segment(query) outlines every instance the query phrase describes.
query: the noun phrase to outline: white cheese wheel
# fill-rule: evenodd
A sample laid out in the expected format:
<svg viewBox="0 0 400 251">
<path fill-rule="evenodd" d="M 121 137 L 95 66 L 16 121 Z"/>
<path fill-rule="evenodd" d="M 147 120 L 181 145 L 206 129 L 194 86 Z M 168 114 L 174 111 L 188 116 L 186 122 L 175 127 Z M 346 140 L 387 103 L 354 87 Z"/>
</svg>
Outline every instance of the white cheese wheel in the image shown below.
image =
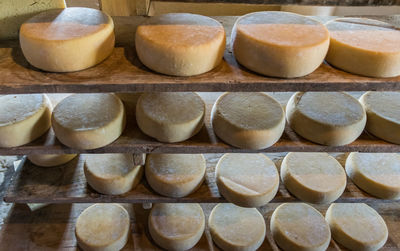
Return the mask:
<svg viewBox="0 0 400 251">
<path fill-rule="evenodd" d="M 44 167 L 51 167 L 65 164 L 73 159 L 78 155 L 76 154 L 32 154 L 27 156 L 27 157 L 34 165 Z"/>
<path fill-rule="evenodd" d="M 309 140 L 319 144 L 331 146 L 336 146 L 348 144 L 357 139 L 363 131 L 366 123 L 366 116 L 365 111 L 360 103 L 354 98 L 348 94 L 343 92 L 296 92 L 290 99 L 286 107 L 286 115 L 289 124 L 294 131 L 301 136 Z"/>
<path fill-rule="evenodd" d="M 202 209 L 200 205 L 195 203 L 165 203 L 161 204 L 155 204 L 151 211 L 148 219 L 149 231 L 152 238 L 158 245 L 167 250 L 174 250 L 181 251 L 191 249 L 200 239 L 204 232 L 205 226 L 205 217 Z"/>
<path fill-rule="evenodd" d="M 331 203 L 340 197 L 346 187 L 346 182 L 347 178 L 344 169 L 338 161 L 327 153 L 311 153 L 291 152 L 286 155 L 282 162 L 280 172 L 282 181 L 287 189 L 300 200 L 311 203 Z"/>
<path fill-rule="evenodd" d="M 86 156 L 84 167 L 84 173 L 87 181 L 90 186 L 99 193 L 113 195 L 118 195 L 123 194 L 133 189 L 140 181 L 143 175 L 143 166 L 138 165 L 134 165 L 133 154 L 91 154 Z"/>
<path fill-rule="evenodd" d="M 120 205 L 111 203 L 107 203 L 103 204 L 95 204 L 87 208 L 81 213 L 76 222 L 75 233 L 79 247 L 86 251 L 110 251 L 121 250 L 126 244 L 129 238 L 130 220 L 128 212 Z"/>
<path fill-rule="evenodd" d="M 233 27 L 232 36 L 232 42 L 234 55 L 238 62 L 247 68 L 258 73 L 269 76 L 288 78 L 300 77 L 309 74 L 319 67 L 323 61 L 327 52 L 329 44 L 329 33 L 323 24 L 313 19 L 307 17 L 292 13 L 276 11 L 266 11 L 264 12 L 256 12 L 245 15 L 238 19 Z"/>
<path fill-rule="evenodd" d="M 184 13 L 170 13 L 152 17 L 137 27 L 135 40 L 136 50 L 139 58 L 142 63 L 149 68 L 157 72 L 169 75 L 182 76 L 189 76 L 201 74 L 211 70 L 221 63 L 226 43 L 225 38 L 225 31 L 222 25 L 217 21 L 208 17 L 199 15 Z"/>
<path fill-rule="evenodd" d="M 147 181 L 154 190 L 160 194 L 171 197 L 184 197 L 195 191 L 202 183 L 204 179 L 206 167 L 205 159 L 202 154 L 149 154 L 147 156 L 145 168 L 145 173 Z"/>
<path fill-rule="evenodd" d="M 261 246 L 265 238 L 266 232 L 266 227 L 264 218 L 258 210 L 254 208 L 247 208 L 239 207 L 233 204 L 227 203 L 223 203 L 215 206 L 211 212 L 209 217 L 208 224 L 212 238 L 218 247 L 225 251 L 255 251 Z"/>
<path fill-rule="evenodd" d="M 22 95 L 5 95 L 0 97 L 0 147 L 14 147 L 23 145 L 31 142 L 44 134 L 51 126 L 51 110 L 52 108 L 47 96 L 44 94 L 24 94 Z"/>
<path fill-rule="evenodd" d="M 61 101 L 54 109 L 52 116 L 52 124 L 56 137 L 64 144 L 70 147 L 80 149 L 93 149 L 101 147 L 111 143 L 119 137 L 125 128 L 125 114 L 124 107 L 120 99 L 113 94 L 100 94 L 76 94 L 69 96 Z"/>
<path fill-rule="evenodd" d="M 366 129 L 371 133 L 380 138 L 385 140 L 396 144 L 400 144 L 400 92 L 367 92 L 361 96 L 360 101 L 366 111 L 367 117 Z"/>
<path fill-rule="evenodd" d="M 82 70 L 94 66 L 102 61 L 111 54 L 114 47 L 114 26 L 111 17 L 100 11 L 95 9 L 76 7 L 70 8 L 45 11 L 33 17 L 22 24 L 20 31 L 20 43 L 23 54 L 29 63 L 38 68 L 46 71 L 57 72 L 69 72 Z"/>
<path fill-rule="evenodd" d="M 139 99 L 136 108 L 136 118 L 139 128 L 146 134 L 158 140 L 158 141 L 171 143 L 183 141 L 193 136 L 198 133 L 204 124 L 205 104 L 203 100 L 195 93 L 158 92 L 160 93 L 144 93 Z"/>
<path fill-rule="evenodd" d="M 375 20 L 362 18 L 339 18 L 326 24 L 331 36 L 329 50 L 326 59 L 332 65 L 348 72 L 373 77 L 392 77 L 400 75 L 400 31 L 390 24 Z"/>
<path fill-rule="evenodd" d="M 279 176 L 275 164 L 269 158 L 262 154 L 243 154 L 239 153 L 231 154 L 229 153 L 222 156 L 218 162 L 216 168 L 216 180 L 219 191 L 228 201 L 242 207 L 259 207 L 264 205 L 273 199 L 277 192 L 279 187 Z"/>
<path fill-rule="evenodd" d="M 346 170 L 347 174 L 357 186 L 371 195 L 384 199 L 400 199 L 400 155 L 396 153 L 360 153 L 354 152 L 350 153 L 346 161 Z"/>
<path fill-rule="evenodd" d="M 120 98 L 124 105 L 127 118 L 128 122 L 131 118 L 135 119 L 136 107 L 139 97 L 144 93 L 140 92 L 135 92 L 133 93 L 115 93 L 116 96 Z"/>
<path fill-rule="evenodd" d="M 224 141 L 233 146 L 245 149 L 263 149 L 271 146 L 279 140 L 284 130 L 285 124 L 285 117 L 284 112 L 281 106 L 276 100 L 264 93 L 252 92 L 247 92 L 229 93 L 229 92 L 220 96 L 213 106 L 211 118 L 213 129 L 216 135 Z"/>
<path fill-rule="evenodd" d="M 380 249 L 385 243 L 388 237 L 388 230 L 384 220 L 382 218 L 374 209 L 363 203 L 332 203 L 326 213 L 326 219 L 329 224 L 332 234 L 332 238 L 339 243 L 350 250 L 365 251 L 372 251 Z"/>
<path fill-rule="evenodd" d="M 322 214 L 312 207 L 304 203 L 285 203 L 276 208 L 272 215 L 270 225 L 272 236 L 276 243 L 284 250 L 322 251 L 325 251 L 329 245 L 331 237 L 329 226 Z"/>
</svg>

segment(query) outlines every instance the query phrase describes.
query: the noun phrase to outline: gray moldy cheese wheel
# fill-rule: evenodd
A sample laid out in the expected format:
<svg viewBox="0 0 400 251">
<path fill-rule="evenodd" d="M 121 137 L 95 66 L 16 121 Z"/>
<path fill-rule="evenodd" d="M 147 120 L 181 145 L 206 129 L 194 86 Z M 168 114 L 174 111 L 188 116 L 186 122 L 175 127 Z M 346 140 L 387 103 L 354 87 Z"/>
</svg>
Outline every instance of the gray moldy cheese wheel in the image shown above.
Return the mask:
<svg viewBox="0 0 400 251">
<path fill-rule="evenodd" d="M 34 165 L 44 167 L 51 167 L 61 165 L 67 163 L 73 159 L 78 155 L 76 154 L 32 154 L 27 156 L 27 157 Z"/>
<path fill-rule="evenodd" d="M 201 74 L 211 70 L 217 66 L 222 60 L 226 42 L 225 39 L 225 31 L 222 25 L 217 21 L 208 17 L 199 15 L 184 13 L 170 13 L 152 17 L 137 27 L 135 42 L 137 54 L 141 62 L 149 68 L 157 72 L 169 75 L 182 76 L 188 76 Z"/>
<path fill-rule="evenodd" d="M 371 77 L 392 77 L 400 75 L 400 31 L 390 24 L 375 20 L 362 18 L 339 18 L 325 24 L 331 34 L 329 51 L 325 60 L 332 65 L 348 72 Z"/>
<path fill-rule="evenodd" d="M 21 48 L 25 57 L 29 63 L 38 68 L 46 71 L 57 72 L 69 72 L 82 70 L 93 66 L 102 61 L 112 53 L 115 39 L 114 34 L 114 25 L 110 16 L 98 10 L 88 8 L 75 7 L 71 8 L 51 10 L 43 12 L 31 18 L 21 25 L 20 32 L 20 42 Z"/>
<path fill-rule="evenodd" d="M 253 71 L 268 76 L 288 78 L 300 77 L 308 74 L 317 69 L 324 59 L 328 49 L 329 43 L 329 33 L 323 24 L 313 19 L 307 17 L 292 13 L 276 11 L 267 11 L 263 12 L 256 12 L 245 15 L 239 18 L 234 25 L 232 33 L 232 42 L 234 55 L 240 64 Z"/>
<path fill-rule="evenodd" d="M 361 104 L 354 98 L 348 94 L 343 92 L 296 92 L 290 99 L 286 107 L 286 114 L 287 120 L 291 128 L 299 135 L 309 140 L 319 144 L 331 146 L 337 146 L 349 144 L 358 138 L 363 131 L 366 123 L 366 116 L 365 111 Z"/>
</svg>

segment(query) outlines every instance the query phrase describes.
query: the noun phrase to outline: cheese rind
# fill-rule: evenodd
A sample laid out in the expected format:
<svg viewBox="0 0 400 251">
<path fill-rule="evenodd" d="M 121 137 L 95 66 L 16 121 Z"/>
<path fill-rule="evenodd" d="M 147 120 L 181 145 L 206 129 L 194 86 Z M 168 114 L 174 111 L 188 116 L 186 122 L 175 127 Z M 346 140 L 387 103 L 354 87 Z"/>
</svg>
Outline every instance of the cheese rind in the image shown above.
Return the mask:
<svg viewBox="0 0 400 251">
<path fill-rule="evenodd" d="M 188 195 L 197 189 L 203 182 L 206 169 L 206 165 L 205 158 L 200 154 L 149 154 L 146 159 L 145 172 L 146 178 L 150 186 L 157 192 L 165 196 L 174 197 L 183 197 Z"/>
<path fill-rule="evenodd" d="M 233 204 L 223 203 L 215 206 L 211 212 L 209 217 L 208 224 L 213 241 L 224 251 L 250 251 L 257 250 L 262 244 L 265 238 L 266 232 L 266 227 L 264 218 L 258 210 L 254 208 L 245 208 L 239 207 Z"/>
<path fill-rule="evenodd" d="M 115 38 L 113 21 L 110 16 L 98 10 L 87 8 L 74 7 L 58 10 L 50 10 L 39 14 L 33 17 L 22 24 L 20 31 L 20 44 L 24 55 L 28 62 L 39 69 L 52 72 L 70 72 L 82 70 L 93 66 L 101 62 L 111 54 L 114 47 Z"/>
<path fill-rule="evenodd" d="M 298 198 L 306 202 L 313 203 L 331 203 L 340 197 L 346 187 L 346 180 L 347 178 L 344 169 L 336 159 L 326 153 L 298 153 L 291 152 L 286 155 L 282 162 L 280 172 L 282 181 L 287 189 Z"/>
<path fill-rule="evenodd" d="M 262 154 L 226 154 L 221 157 L 216 166 L 216 179 L 219 192 L 230 202 L 242 207 L 259 207 L 264 205 L 273 199 L 276 194 L 279 187 L 279 175 L 274 163 L 269 158 Z"/>
<path fill-rule="evenodd" d="M 211 114 L 211 118 L 213 129 L 217 136 L 227 143 L 236 147 L 247 149 L 261 149 L 269 147 L 278 141 L 284 131 L 285 123 L 285 117 L 284 112 L 280 104 L 273 98 L 263 93 L 253 92 L 243 93 L 245 92 L 231 93 L 227 92 L 220 96 L 214 105 Z"/>
<path fill-rule="evenodd" d="M 44 167 L 51 167 L 65 164 L 73 159 L 78 155 L 76 154 L 32 154 L 27 156 L 27 157 L 34 165 Z"/>
<path fill-rule="evenodd" d="M 113 94 L 74 94 L 62 100 L 54 109 L 52 116 L 52 124 L 56 137 L 64 144 L 72 148 L 85 149 L 93 149 L 105 146 L 118 138 L 121 134 L 125 127 L 125 114 L 124 107 L 120 99 Z"/>
<path fill-rule="evenodd" d="M 348 144 L 354 141 L 363 132 L 366 122 L 366 115 L 364 109 L 357 99 L 343 92 L 296 92 L 290 99 L 286 107 L 286 118 L 291 128 L 299 135 L 309 140 L 323 145 L 336 146 Z"/>
</svg>

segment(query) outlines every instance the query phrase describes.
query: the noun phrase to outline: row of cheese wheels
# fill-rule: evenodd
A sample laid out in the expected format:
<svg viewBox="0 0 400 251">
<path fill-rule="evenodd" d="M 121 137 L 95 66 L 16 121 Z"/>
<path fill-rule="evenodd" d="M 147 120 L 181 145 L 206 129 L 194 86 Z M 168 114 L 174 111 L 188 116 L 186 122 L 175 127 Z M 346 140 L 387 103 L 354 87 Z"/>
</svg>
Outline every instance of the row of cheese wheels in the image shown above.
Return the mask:
<svg viewBox="0 0 400 251">
<path fill-rule="evenodd" d="M 270 229 L 272 238 L 281 249 L 287 251 L 297 250 L 312 251 L 323 251 L 327 249 L 332 238 L 349 250 L 378 250 L 386 243 L 388 236 L 388 229 L 384 220 L 374 209 L 363 203 L 335 203 L 330 205 L 324 217 L 321 213 L 311 206 L 303 203 L 285 203 L 277 207 L 273 213 L 270 222 Z M 148 230 L 153 241 L 163 249 L 178 251 L 192 249 L 203 236 L 206 226 L 206 220 L 202 207 L 198 204 L 176 204 L 155 204 L 150 211 L 148 218 Z M 213 242 L 220 248 L 225 251 L 239 250 L 244 251 L 253 251 L 261 248 L 267 234 L 264 216 L 256 208 L 244 208 L 229 204 L 218 204 L 212 210 L 208 219 L 208 226 Z M 129 213 L 121 206 L 117 204 L 94 204 L 83 211 L 76 221 L 75 232 L 79 246 L 85 251 L 121 250 L 127 242 L 130 230 Z"/>
<path fill-rule="evenodd" d="M 228 201 L 242 207 L 258 207 L 268 204 L 276 195 L 279 188 L 280 178 L 288 191 L 300 200 L 310 203 L 330 203 L 338 199 L 345 190 L 347 181 L 346 173 L 357 186 L 366 192 L 379 198 L 396 200 L 400 198 L 400 155 L 395 153 L 350 153 L 346 161 L 345 170 L 335 158 L 326 153 L 299 153 L 293 152 L 287 154 L 280 165 L 280 174 L 273 161 L 263 154 L 247 154 L 231 153 L 223 155 L 219 160 L 215 168 L 216 183 L 220 194 Z M 142 178 L 144 169 L 147 182 L 153 190 L 164 196 L 178 198 L 188 196 L 197 190 L 205 180 L 206 170 L 206 162 L 202 154 L 149 154 L 146 160 L 145 167 L 133 165 L 133 154 L 93 154 L 84 156 L 84 174 L 89 185 L 99 193 L 114 195 L 124 194 L 135 188 Z M 31 155 L 27 157 L 35 164 L 42 165 L 42 155 Z M 53 160 L 57 158 L 61 159 L 65 155 L 53 156 Z M 45 154 L 44 164 L 48 164 L 48 159 Z M 55 164 L 61 164 L 58 160 Z"/>
<path fill-rule="evenodd" d="M 268 11 L 251 13 L 239 18 L 233 27 L 231 39 L 232 50 L 238 62 L 250 70 L 268 76 L 290 78 L 305 76 L 318 68 L 325 58 L 331 64 L 346 71 L 357 74 L 375 77 L 391 77 L 400 75 L 400 31 L 388 24 L 376 20 L 356 18 L 344 18 L 331 21 L 325 25 L 311 18 L 287 12 Z M 81 8 L 67 8 L 58 10 L 51 10 L 41 13 L 22 24 L 20 31 L 20 42 L 23 53 L 29 63 L 40 69 L 53 72 L 68 72 L 82 70 L 98 64 L 111 54 L 115 44 L 114 27 L 111 17 L 95 9 Z M 136 29 L 135 42 L 137 55 L 143 64 L 154 71 L 168 75 L 189 76 L 201 74 L 211 70 L 221 63 L 226 43 L 224 27 L 217 21 L 206 16 L 182 13 L 172 13 L 149 18 Z"/>
</svg>

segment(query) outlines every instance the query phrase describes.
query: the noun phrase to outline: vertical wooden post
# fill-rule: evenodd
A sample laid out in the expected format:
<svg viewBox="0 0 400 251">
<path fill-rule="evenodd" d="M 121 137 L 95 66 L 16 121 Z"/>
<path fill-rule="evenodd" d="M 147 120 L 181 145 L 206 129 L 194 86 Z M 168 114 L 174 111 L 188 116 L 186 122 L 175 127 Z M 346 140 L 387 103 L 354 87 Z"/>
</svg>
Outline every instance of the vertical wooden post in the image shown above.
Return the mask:
<svg viewBox="0 0 400 251">
<path fill-rule="evenodd" d="M 129 16 L 136 15 L 136 5 L 137 1 L 135 0 L 100 0 L 100 6 L 101 10 L 112 16 Z"/>
</svg>

